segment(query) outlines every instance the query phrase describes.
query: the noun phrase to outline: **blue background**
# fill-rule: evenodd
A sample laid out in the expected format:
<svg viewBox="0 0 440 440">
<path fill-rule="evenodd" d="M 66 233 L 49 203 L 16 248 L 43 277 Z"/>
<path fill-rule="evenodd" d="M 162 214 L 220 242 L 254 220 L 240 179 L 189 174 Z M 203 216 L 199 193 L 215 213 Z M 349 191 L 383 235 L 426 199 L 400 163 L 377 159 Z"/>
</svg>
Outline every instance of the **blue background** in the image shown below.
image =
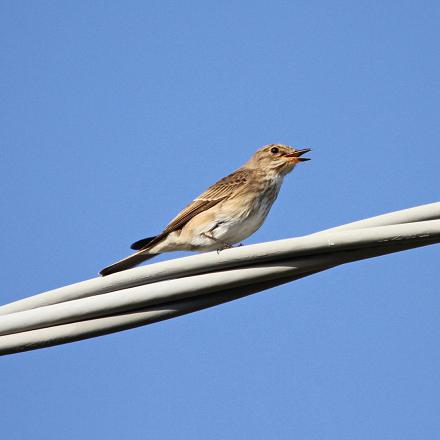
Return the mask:
<svg viewBox="0 0 440 440">
<path fill-rule="evenodd" d="M 289 175 L 265 225 L 246 242 L 253 243 L 300 235 L 373 215 L 439 200 L 440 6 L 436 1 L 251 1 L 234 2 L 108 1 L 1 1 L 0 6 L 1 58 L 1 135 L 0 166 L 2 303 L 95 276 L 100 268 L 128 254 L 131 241 L 159 232 L 178 210 L 217 179 L 237 168 L 261 145 L 276 142 L 313 147 L 312 159 Z M 348 265 L 229 304 L 154 325 L 73 344 L 0 358 L 0 411 L 2 439 L 150 438 L 253 439 L 435 439 L 440 429 L 439 283 L 438 272 L 439 248 L 435 246 Z"/>
</svg>

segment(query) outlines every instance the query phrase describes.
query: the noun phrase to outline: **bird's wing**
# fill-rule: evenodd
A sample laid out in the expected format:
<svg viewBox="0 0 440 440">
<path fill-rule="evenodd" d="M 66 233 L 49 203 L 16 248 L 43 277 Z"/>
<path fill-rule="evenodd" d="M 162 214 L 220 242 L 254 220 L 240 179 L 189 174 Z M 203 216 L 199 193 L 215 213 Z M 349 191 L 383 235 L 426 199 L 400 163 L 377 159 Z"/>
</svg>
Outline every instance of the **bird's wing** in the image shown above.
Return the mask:
<svg viewBox="0 0 440 440">
<path fill-rule="evenodd" d="M 147 250 L 159 242 L 169 234 L 174 231 L 180 230 L 186 224 L 197 215 L 207 210 L 238 192 L 248 181 L 252 171 L 248 169 L 240 168 L 217 182 L 196 198 L 173 219 L 160 234 L 147 242 L 140 250 L 140 252 Z M 136 245 L 137 250 L 140 248 Z"/>
<path fill-rule="evenodd" d="M 167 226 L 161 235 L 164 234 L 168 234 L 181 228 L 198 214 L 209 209 L 224 200 L 232 196 L 244 186 L 248 180 L 252 170 L 246 169 L 238 169 L 238 170 L 223 178 L 207 189 L 207 190 L 197 197 L 172 220 Z"/>
</svg>

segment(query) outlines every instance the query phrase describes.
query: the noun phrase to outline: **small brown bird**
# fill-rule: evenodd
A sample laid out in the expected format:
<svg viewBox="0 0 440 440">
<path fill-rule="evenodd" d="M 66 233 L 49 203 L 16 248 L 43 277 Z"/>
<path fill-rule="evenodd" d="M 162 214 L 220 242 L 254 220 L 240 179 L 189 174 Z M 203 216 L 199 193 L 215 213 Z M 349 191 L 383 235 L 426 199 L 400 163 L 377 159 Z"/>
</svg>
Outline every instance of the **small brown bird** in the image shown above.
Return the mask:
<svg viewBox="0 0 440 440">
<path fill-rule="evenodd" d="M 277 197 L 284 178 L 298 163 L 311 159 L 300 157 L 311 149 L 296 149 L 280 144 L 271 144 L 265 146 L 256 152 L 246 164 L 210 187 L 179 213 L 159 235 L 139 240 L 130 246 L 137 252 L 101 270 L 100 274 L 104 276 L 130 268 L 161 253 L 181 250 L 198 251 L 222 250 L 242 241 L 258 230 L 264 221 L 273 203 Z"/>
</svg>

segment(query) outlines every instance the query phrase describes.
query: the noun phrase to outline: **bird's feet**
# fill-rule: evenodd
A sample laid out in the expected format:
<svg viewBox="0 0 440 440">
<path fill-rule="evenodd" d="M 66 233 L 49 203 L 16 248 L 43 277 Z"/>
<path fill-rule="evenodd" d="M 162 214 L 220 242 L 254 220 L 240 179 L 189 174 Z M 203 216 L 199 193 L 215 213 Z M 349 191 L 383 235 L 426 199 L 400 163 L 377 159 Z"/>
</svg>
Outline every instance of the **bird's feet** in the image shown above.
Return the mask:
<svg viewBox="0 0 440 440">
<path fill-rule="evenodd" d="M 216 250 L 218 255 L 222 250 L 233 248 L 234 247 L 232 244 L 225 242 L 221 241 L 217 241 L 222 244 L 222 247 L 221 247 Z"/>
<path fill-rule="evenodd" d="M 224 242 L 225 243 L 221 242 L 225 245 L 222 248 L 218 248 L 217 250 L 217 254 L 219 254 L 222 250 L 232 248 L 240 247 L 244 246 L 243 243 L 240 243 L 234 246 L 234 245 Z"/>
<path fill-rule="evenodd" d="M 228 246 L 225 246 L 219 249 L 217 249 L 217 254 L 218 254 L 225 249 L 230 249 L 236 247 L 241 247 L 245 245 L 242 243 L 238 243 L 238 244 L 234 246 L 233 244 L 226 243 L 224 244 Z"/>
<path fill-rule="evenodd" d="M 228 249 L 234 247 L 233 245 L 227 242 L 221 240 L 214 237 L 209 232 L 207 233 L 202 233 L 203 236 L 212 240 L 221 245 L 222 246 L 217 249 L 217 253 L 220 253 L 221 250 Z"/>
<path fill-rule="evenodd" d="M 208 232 L 209 233 L 202 233 L 201 235 L 214 241 L 220 244 L 221 246 L 216 250 L 218 255 L 222 250 L 227 249 L 233 248 L 235 247 L 239 247 L 243 246 L 243 243 L 240 243 L 235 246 L 232 244 L 218 239 L 214 237 Z"/>
</svg>

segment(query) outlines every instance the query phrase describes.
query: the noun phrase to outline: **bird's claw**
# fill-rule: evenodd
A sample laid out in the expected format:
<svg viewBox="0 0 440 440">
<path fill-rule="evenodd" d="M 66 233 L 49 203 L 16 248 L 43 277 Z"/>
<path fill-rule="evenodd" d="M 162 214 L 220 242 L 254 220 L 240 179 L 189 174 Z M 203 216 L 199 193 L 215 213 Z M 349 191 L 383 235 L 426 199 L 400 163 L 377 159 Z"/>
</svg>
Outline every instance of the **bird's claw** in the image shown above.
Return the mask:
<svg viewBox="0 0 440 440">
<path fill-rule="evenodd" d="M 240 243 L 235 246 L 229 243 L 223 242 L 224 247 L 220 248 L 219 247 L 216 251 L 218 255 L 222 250 L 227 249 L 238 247 L 241 247 L 245 245 L 242 243 Z"/>
</svg>

